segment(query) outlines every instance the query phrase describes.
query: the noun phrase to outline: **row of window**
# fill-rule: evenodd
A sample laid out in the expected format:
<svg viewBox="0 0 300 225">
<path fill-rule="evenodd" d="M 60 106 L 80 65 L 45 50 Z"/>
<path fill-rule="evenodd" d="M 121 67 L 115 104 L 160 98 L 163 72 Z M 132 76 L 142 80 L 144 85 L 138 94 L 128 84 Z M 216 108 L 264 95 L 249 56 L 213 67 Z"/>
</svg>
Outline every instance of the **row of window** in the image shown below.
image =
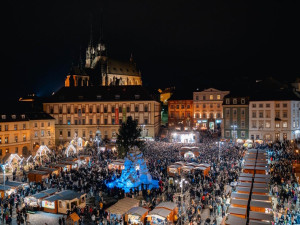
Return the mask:
<svg viewBox="0 0 300 225">
<path fill-rule="evenodd" d="M 214 108 L 214 105 L 216 105 L 211 103 L 209 104 L 202 104 L 202 107 L 205 108 L 207 107 L 205 106 L 209 106 L 210 108 Z M 216 104 L 218 109 L 219 108 L 220 108 L 221 105 L 220 104 Z M 196 108 L 199 108 L 199 104 L 196 104 Z"/>
<path fill-rule="evenodd" d="M 9 143 L 9 138 L 10 137 L 6 136 L 4 138 L 4 143 L 7 144 Z M 14 141 L 16 144 L 19 140 L 18 135 L 15 135 L 14 137 Z M 22 138 L 23 141 L 26 141 L 26 134 L 24 134 Z M 0 137 L 0 144 L 2 144 L 2 137 Z"/>
<path fill-rule="evenodd" d="M 255 137 L 256 141 L 257 140 L 263 139 L 263 137 L 258 134 L 253 134 L 252 133 L 251 138 L 253 141 Z M 270 134 L 266 134 L 264 139 L 267 140 L 271 140 L 271 136 Z M 275 133 L 275 140 L 279 140 L 280 138 L 280 133 Z M 287 133 L 283 133 L 283 139 L 287 139 Z"/>
<path fill-rule="evenodd" d="M 3 128 L 4 126 L 4 131 L 9 131 L 9 125 L 4 125 Z M 13 128 L 13 130 L 18 130 L 18 126 L 16 123 Z M 26 128 L 26 124 L 22 124 L 22 126 L 23 127 L 19 128 L 25 130 Z M 0 131 L 2 131 L 2 125 L 0 125 Z"/>
<path fill-rule="evenodd" d="M 176 117 L 177 119 L 182 118 L 182 119 L 185 118 L 185 116 L 186 114 L 186 118 L 187 117 L 191 117 L 191 113 L 189 112 L 188 112 L 185 114 L 186 113 L 181 113 L 181 115 L 179 115 L 179 112 L 173 113 L 175 112 L 171 112 L 170 115 L 171 119 L 172 118 Z"/>
<path fill-rule="evenodd" d="M 209 95 L 209 98 L 207 99 L 212 100 L 221 100 L 221 95 L 215 95 L 217 96 L 213 95 Z M 202 100 L 207 100 L 206 96 L 207 97 L 208 96 L 204 95 L 202 96 Z M 200 100 L 200 96 L 198 95 L 196 95 L 195 98 L 196 100 Z"/>
<path fill-rule="evenodd" d="M 199 119 L 198 118 L 216 118 L 221 119 L 221 113 L 217 113 L 216 112 L 215 117 L 214 116 L 214 114 L 212 113 L 207 114 L 209 113 L 202 113 L 202 116 L 200 117 L 200 113 L 195 113 L 195 118 Z"/>
<path fill-rule="evenodd" d="M 226 138 L 230 138 L 230 137 L 232 138 L 236 138 L 236 140 L 239 136 L 238 133 L 239 135 L 239 131 L 233 130 L 231 132 L 229 131 L 225 131 L 225 136 Z M 240 136 L 241 138 L 245 138 L 246 136 L 246 131 L 240 131 Z"/>
<path fill-rule="evenodd" d="M 233 124 L 230 124 L 230 120 L 227 120 L 226 118 L 225 122 L 225 126 L 226 128 L 230 128 L 231 125 L 235 125 L 239 126 L 237 127 L 243 129 L 245 128 L 245 120 L 240 120 L 240 124 L 238 124 L 237 120 L 233 120 L 232 123 Z"/>
<path fill-rule="evenodd" d="M 7 115 L 1 115 L 1 117 L 3 120 L 7 118 Z M 12 120 L 13 119 L 16 119 L 16 115 L 11 115 Z M 21 116 L 22 119 L 25 119 L 25 115 L 23 113 Z"/>
<path fill-rule="evenodd" d="M 232 110 L 232 114 L 233 118 L 237 118 L 238 113 L 238 109 L 234 108 Z M 245 108 L 241 108 L 240 111 L 240 116 L 243 118 L 245 118 L 246 109 Z M 230 118 L 230 110 L 231 109 L 227 108 L 225 110 L 225 118 Z"/>
<path fill-rule="evenodd" d="M 94 111 L 92 106 L 89 107 L 87 111 L 83 105 L 81 109 L 76 107 L 74 109 L 74 113 L 79 115 L 85 113 L 100 113 L 100 108 L 99 104 L 96 108 L 96 111 Z M 117 112 L 121 113 L 124 111 L 129 113 L 131 110 L 130 106 L 124 107 L 126 108 L 119 107 L 117 108 L 113 106 L 112 105 L 109 112 L 107 106 L 104 106 L 103 111 L 105 113 L 111 112 L 112 113 L 117 113 Z M 60 114 L 64 113 L 71 114 L 71 107 L 69 106 L 66 111 L 65 110 L 64 112 L 62 107 L 59 107 L 59 109 L 58 113 Z M 138 104 L 134 107 L 134 111 L 136 112 L 140 112 L 141 111 Z M 145 105 L 143 108 L 143 112 L 148 112 L 149 110 L 148 105 Z M 52 107 L 50 107 L 50 111 L 49 112 L 50 114 L 54 114 L 54 108 Z"/>
<path fill-rule="evenodd" d="M 252 103 L 252 108 L 257 108 L 258 105 L 259 108 L 263 108 L 265 106 L 266 108 L 270 108 L 270 103 L 265 103 L 267 104 L 262 103 L 256 104 L 257 103 Z M 275 106 L 276 108 L 280 108 L 281 103 L 280 105 L 280 103 L 276 103 Z M 282 107 L 287 108 L 287 105 L 289 104 L 285 103 L 282 103 Z"/>
<path fill-rule="evenodd" d="M 271 128 L 271 121 L 258 121 L 254 120 L 250 123 L 252 123 L 252 128 L 260 128 L 258 129 L 267 128 Z M 282 127 L 283 128 L 288 128 L 288 122 L 286 121 L 276 121 L 275 123 L 275 127 L 278 128 Z M 296 122 L 295 125 L 296 127 Z M 299 124 L 298 125 L 299 127 Z"/>
<path fill-rule="evenodd" d="M 93 122 L 93 119 L 85 120 L 87 119 L 74 119 L 74 123 L 72 124 L 70 118 L 68 118 L 67 121 L 67 125 L 97 125 L 101 125 L 100 120 L 101 119 L 97 119 L 96 121 L 96 124 Z M 106 117 L 104 120 L 104 125 L 114 125 L 118 123 L 118 124 L 122 124 L 122 119 L 118 119 L 120 120 L 118 121 L 115 120 L 117 119 L 113 118 L 112 117 L 110 122 Z M 144 123 L 143 124 L 147 125 L 148 123 L 148 119 L 144 119 Z M 60 126 L 61 125 L 63 125 L 63 121 L 61 118 L 59 121 Z M 138 119 L 134 119 L 137 121 L 138 123 Z"/>
<path fill-rule="evenodd" d="M 232 99 L 232 103 L 234 104 L 238 104 L 238 102 L 237 98 L 233 98 L 235 99 Z M 230 104 L 230 98 L 226 98 L 225 102 L 226 104 Z M 242 98 L 241 100 L 241 104 L 246 104 L 246 102 L 245 98 Z"/>
<path fill-rule="evenodd" d="M 176 106 L 176 109 L 181 109 L 179 108 L 184 109 L 185 109 L 185 105 L 181 105 L 177 104 Z M 170 107 L 172 109 L 174 109 L 175 108 L 175 104 L 171 104 Z M 189 109 L 191 108 L 191 105 L 187 104 L 189 105 L 186 105 L 186 108 Z"/>
</svg>

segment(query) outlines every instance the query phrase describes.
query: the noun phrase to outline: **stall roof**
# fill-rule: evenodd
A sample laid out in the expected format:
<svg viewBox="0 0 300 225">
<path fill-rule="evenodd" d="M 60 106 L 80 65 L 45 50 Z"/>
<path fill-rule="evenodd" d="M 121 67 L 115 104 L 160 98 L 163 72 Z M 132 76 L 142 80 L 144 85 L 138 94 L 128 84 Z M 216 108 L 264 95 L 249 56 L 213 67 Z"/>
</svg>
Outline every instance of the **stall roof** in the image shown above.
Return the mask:
<svg viewBox="0 0 300 225">
<path fill-rule="evenodd" d="M 262 201 L 251 200 L 250 202 L 250 206 L 254 207 L 265 208 L 270 208 L 271 210 L 272 206 L 270 202 Z"/>
<path fill-rule="evenodd" d="M 49 189 L 44 190 L 41 192 L 43 192 L 50 195 L 55 193 L 59 191 L 58 190 L 57 188 L 51 188 Z"/>
<path fill-rule="evenodd" d="M 236 199 L 231 199 L 231 204 L 239 205 L 243 205 L 247 206 L 248 204 L 248 200 Z"/>
<path fill-rule="evenodd" d="M 252 194 L 252 195 L 251 199 L 254 200 L 266 201 L 270 201 L 271 200 L 271 196 L 267 195 L 260 195 Z"/>
<path fill-rule="evenodd" d="M 248 209 L 244 208 L 230 206 L 228 210 L 228 213 L 233 214 L 247 215 L 246 214 L 246 210 Z"/>
<path fill-rule="evenodd" d="M 253 177 L 253 174 L 251 173 L 240 173 L 239 177 Z"/>
<path fill-rule="evenodd" d="M 254 182 L 267 183 L 271 180 L 267 178 L 254 178 Z"/>
<path fill-rule="evenodd" d="M 151 215 L 149 216 L 157 215 L 162 217 L 167 218 L 167 217 L 171 212 L 172 211 L 164 208 L 156 208 L 154 209 L 153 210 L 149 212 L 148 216 Z"/>
<path fill-rule="evenodd" d="M 242 187 L 251 187 L 252 183 L 246 182 L 238 182 L 237 186 Z"/>
<path fill-rule="evenodd" d="M 260 220 L 273 221 L 274 219 L 273 214 L 268 213 L 264 213 L 252 211 L 251 212 L 250 210 L 249 219 L 253 220 L 251 219 L 256 220 Z"/>
<path fill-rule="evenodd" d="M 236 224 L 241 225 L 246 225 L 247 220 L 242 218 L 231 215 L 230 215 L 227 217 L 226 224 L 233 225 L 238 225 Z"/>
<path fill-rule="evenodd" d="M 268 189 L 262 188 L 253 188 L 252 190 L 252 194 L 254 192 L 261 193 L 265 193 L 265 194 L 269 193 Z"/>
<path fill-rule="evenodd" d="M 148 213 L 148 210 L 142 207 L 135 207 L 131 208 L 130 210 L 128 210 L 127 214 L 137 215 L 139 216 L 143 216 L 147 211 Z"/>
<path fill-rule="evenodd" d="M 4 187 L 4 185 L 0 185 L 0 190 L 2 191 L 6 191 L 11 189 L 11 187 L 5 185 Z"/>
<path fill-rule="evenodd" d="M 44 175 L 48 175 L 49 173 L 49 172 L 42 170 L 34 170 L 26 172 L 29 174 L 35 174 Z"/>
<path fill-rule="evenodd" d="M 239 181 L 251 181 L 252 183 L 252 178 L 248 177 L 239 177 Z"/>
<path fill-rule="evenodd" d="M 254 170 L 255 167 L 253 166 L 244 166 L 243 169 L 249 169 Z"/>
<path fill-rule="evenodd" d="M 166 208 L 172 210 L 173 210 L 178 206 L 173 202 L 169 202 L 171 201 L 167 202 L 162 202 L 155 207 L 156 208 Z"/>
<path fill-rule="evenodd" d="M 253 183 L 253 187 L 256 188 L 268 188 L 268 184 L 264 183 Z"/>
<path fill-rule="evenodd" d="M 244 194 L 233 192 L 231 194 L 231 198 L 234 199 L 235 198 L 239 198 L 248 200 L 249 198 L 249 194 L 245 194 L 243 193 Z"/>
<path fill-rule="evenodd" d="M 210 164 L 204 163 L 200 165 L 202 165 L 202 166 L 206 167 L 210 167 Z"/>
<path fill-rule="evenodd" d="M 5 186 L 16 187 L 18 187 L 22 185 L 29 185 L 26 183 L 14 181 L 6 181 L 5 184 Z"/>
<path fill-rule="evenodd" d="M 57 169 L 48 167 L 42 167 L 38 168 L 38 171 L 47 171 L 52 172 L 57 171 Z"/>
<path fill-rule="evenodd" d="M 111 214 L 114 214 L 123 215 L 131 209 L 131 208 L 136 207 L 139 205 L 139 200 L 131 198 L 126 197 L 120 200 L 116 203 L 107 209 Z"/>
<path fill-rule="evenodd" d="M 47 193 L 40 192 L 35 194 L 31 196 L 28 197 L 33 197 L 37 199 L 44 198 L 50 195 L 45 194 Z"/>
<path fill-rule="evenodd" d="M 237 186 L 236 189 L 237 193 L 239 191 L 247 192 L 250 192 L 250 188 L 246 187 L 241 187 Z"/>
<path fill-rule="evenodd" d="M 272 177 L 268 174 L 255 174 L 255 178 L 269 178 Z"/>
<path fill-rule="evenodd" d="M 53 195 L 49 197 L 45 198 L 45 200 L 49 201 L 53 201 L 51 202 L 58 200 L 71 200 L 76 198 L 80 198 L 85 193 L 81 193 L 70 190 L 65 190 L 60 192 L 59 192 L 54 195 Z"/>
<path fill-rule="evenodd" d="M 249 223 L 249 225 L 270 225 L 273 223 L 269 222 L 261 221 L 254 220 L 250 220 Z"/>
</svg>

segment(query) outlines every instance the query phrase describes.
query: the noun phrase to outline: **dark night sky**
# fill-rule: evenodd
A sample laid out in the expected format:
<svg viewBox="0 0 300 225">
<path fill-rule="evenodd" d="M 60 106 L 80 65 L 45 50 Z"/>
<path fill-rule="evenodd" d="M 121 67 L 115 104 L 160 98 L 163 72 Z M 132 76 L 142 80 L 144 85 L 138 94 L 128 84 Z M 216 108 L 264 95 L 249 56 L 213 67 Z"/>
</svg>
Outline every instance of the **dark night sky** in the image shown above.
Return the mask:
<svg viewBox="0 0 300 225">
<path fill-rule="evenodd" d="M 153 88 L 160 87 L 177 86 L 182 88 L 209 87 L 218 87 L 222 84 L 235 83 L 243 77 L 252 77 L 258 79 L 271 75 L 280 79 L 292 79 L 300 76 L 299 65 L 299 14 L 296 10 L 295 1 L 269 0 L 259 1 L 194 1 L 190 0 L 180 1 L 127 1 L 101 1 L 23 1 L 18 3 L 11 1 L 2 9 L 6 11 L 5 22 L 2 35 L 8 38 L 3 47 L 4 60 L 6 71 L 2 71 L 1 79 L 7 78 L 7 82 L 1 82 L 1 95 L 13 99 L 34 92 L 40 95 L 46 95 L 56 90 L 63 85 L 65 76 L 73 62 L 77 64 L 81 46 L 83 55 L 90 37 L 91 14 L 93 19 L 94 35 L 94 40 L 98 41 L 100 28 L 100 12 L 103 7 L 104 29 L 104 38 L 107 44 L 109 56 L 119 59 L 128 59 L 132 51 L 141 71 L 144 85 Z"/>
</svg>

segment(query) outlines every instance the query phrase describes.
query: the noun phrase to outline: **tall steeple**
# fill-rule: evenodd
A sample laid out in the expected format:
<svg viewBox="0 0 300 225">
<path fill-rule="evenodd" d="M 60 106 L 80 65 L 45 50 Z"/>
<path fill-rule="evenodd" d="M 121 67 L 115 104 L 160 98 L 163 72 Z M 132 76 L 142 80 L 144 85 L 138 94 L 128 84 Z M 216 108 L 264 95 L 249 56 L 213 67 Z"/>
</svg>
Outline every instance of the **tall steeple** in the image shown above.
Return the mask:
<svg viewBox="0 0 300 225">
<path fill-rule="evenodd" d="M 91 19 L 91 24 L 90 35 L 90 39 L 88 47 L 86 51 L 86 65 L 84 65 L 88 68 L 91 67 L 92 62 L 94 57 L 95 51 L 93 45 L 93 33 L 92 20 L 92 16 Z"/>
</svg>

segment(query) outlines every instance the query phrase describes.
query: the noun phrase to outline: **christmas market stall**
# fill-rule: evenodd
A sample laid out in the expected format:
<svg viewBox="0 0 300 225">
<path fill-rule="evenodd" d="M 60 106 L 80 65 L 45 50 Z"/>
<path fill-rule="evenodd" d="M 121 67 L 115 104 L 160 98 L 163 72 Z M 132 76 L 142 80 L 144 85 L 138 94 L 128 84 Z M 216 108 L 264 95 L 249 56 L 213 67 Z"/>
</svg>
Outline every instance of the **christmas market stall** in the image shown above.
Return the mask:
<svg viewBox="0 0 300 225">
<path fill-rule="evenodd" d="M 86 205 L 86 195 L 85 193 L 81 193 L 70 190 L 64 190 L 42 200 L 42 206 L 45 212 L 67 214 L 67 211 L 73 209 L 73 206 L 76 206 L 80 208 L 84 208 Z"/>
<path fill-rule="evenodd" d="M 149 212 L 147 220 L 152 224 L 175 223 L 177 221 L 178 215 L 178 209 L 177 205 L 173 202 L 163 202 L 159 204 L 153 209 L 153 210 Z"/>
<path fill-rule="evenodd" d="M 175 176 L 180 175 L 180 167 L 181 169 L 182 165 L 177 164 L 173 164 L 169 166 L 168 165 L 167 172 L 168 170 L 168 175 L 171 176 Z"/>
<path fill-rule="evenodd" d="M 148 209 L 141 207 L 132 207 L 125 215 L 125 221 L 129 224 L 135 225 L 146 224 L 146 217 L 148 214 Z"/>
<path fill-rule="evenodd" d="M 109 222 L 110 221 L 114 219 L 118 219 L 119 220 L 124 217 L 127 212 L 132 208 L 140 206 L 139 205 L 139 200 L 131 198 L 125 197 L 107 209 L 106 210 L 107 214 L 108 213 Z"/>
<path fill-rule="evenodd" d="M 36 211 L 42 209 L 42 200 L 52 195 L 53 195 L 59 191 L 55 188 L 50 188 L 52 189 L 48 189 L 35 194 L 31 196 L 28 196 L 24 198 L 24 201 L 30 211 Z"/>
<path fill-rule="evenodd" d="M 125 168 L 124 164 L 125 160 L 123 159 L 116 159 L 118 160 L 114 160 L 108 165 L 108 169 L 111 170 L 116 170 L 121 171 Z"/>
</svg>

